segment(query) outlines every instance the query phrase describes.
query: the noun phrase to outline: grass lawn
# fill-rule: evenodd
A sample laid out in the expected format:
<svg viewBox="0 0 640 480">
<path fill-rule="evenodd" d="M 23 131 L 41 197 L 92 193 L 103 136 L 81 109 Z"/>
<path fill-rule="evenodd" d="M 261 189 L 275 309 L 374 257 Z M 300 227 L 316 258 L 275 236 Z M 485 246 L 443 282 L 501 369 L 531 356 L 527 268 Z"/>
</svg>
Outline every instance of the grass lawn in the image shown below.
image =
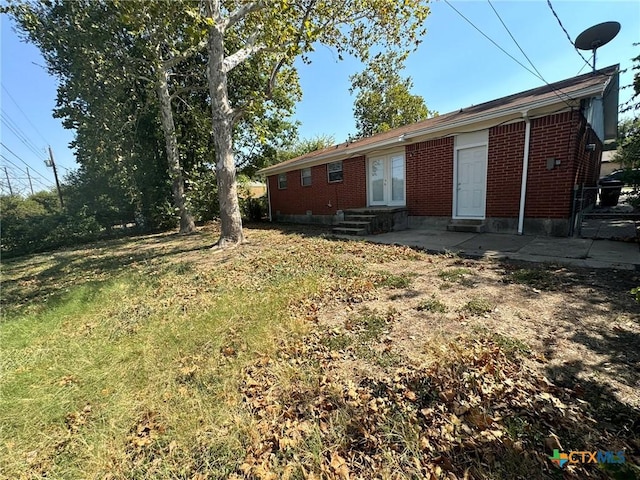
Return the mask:
<svg viewBox="0 0 640 480">
<path fill-rule="evenodd" d="M 406 248 L 330 239 L 317 230 L 255 226 L 246 229 L 247 243 L 230 252 L 213 252 L 214 226 L 189 236 L 162 234 L 123 239 L 2 262 L 0 418 L 0 478 L 139 478 L 182 479 L 244 478 L 271 479 L 425 478 L 436 479 L 639 478 L 640 450 L 640 310 L 629 290 L 640 283 L 637 273 L 583 270 L 549 265 L 519 264 L 430 255 Z M 575 463 L 559 468 L 548 459 L 554 451 L 624 451 L 624 464 Z"/>
</svg>

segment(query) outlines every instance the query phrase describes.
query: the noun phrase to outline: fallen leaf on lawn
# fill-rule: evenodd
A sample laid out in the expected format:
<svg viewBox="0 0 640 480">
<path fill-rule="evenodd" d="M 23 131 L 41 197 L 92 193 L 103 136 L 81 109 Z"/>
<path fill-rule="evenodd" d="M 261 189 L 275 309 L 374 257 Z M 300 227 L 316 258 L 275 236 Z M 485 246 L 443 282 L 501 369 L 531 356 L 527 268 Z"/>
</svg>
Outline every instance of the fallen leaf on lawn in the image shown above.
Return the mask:
<svg viewBox="0 0 640 480">
<path fill-rule="evenodd" d="M 347 480 L 349 479 L 349 470 L 347 466 L 344 458 L 335 453 L 331 453 L 331 460 L 330 465 L 335 472 L 337 474 L 344 479 Z"/>
<path fill-rule="evenodd" d="M 413 402 L 414 401 L 416 401 L 417 397 L 415 393 L 414 392 L 410 390 L 406 390 L 404 394 L 404 397 L 409 400 Z"/>
<path fill-rule="evenodd" d="M 453 401 L 455 397 L 455 392 L 452 390 L 447 390 L 440 393 L 441 398 L 446 401 L 449 402 Z"/>
<path fill-rule="evenodd" d="M 225 357 L 235 356 L 236 352 L 236 351 L 233 347 L 229 346 L 227 346 L 222 348 L 221 347 L 221 352 Z"/>
<path fill-rule="evenodd" d="M 168 448 L 169 450 L 169 454 L 170 454 L 176 449 L 178 445 L 176 441 L 174 440 L 172 440 L 169 444 Z"/>
</svg>

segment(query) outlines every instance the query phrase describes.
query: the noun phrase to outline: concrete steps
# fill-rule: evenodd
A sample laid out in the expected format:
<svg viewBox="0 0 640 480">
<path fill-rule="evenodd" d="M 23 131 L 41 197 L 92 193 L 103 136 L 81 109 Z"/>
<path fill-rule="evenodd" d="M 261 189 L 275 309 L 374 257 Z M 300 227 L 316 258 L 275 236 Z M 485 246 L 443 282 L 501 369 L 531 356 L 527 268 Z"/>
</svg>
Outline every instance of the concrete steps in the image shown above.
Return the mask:
<svg viewBox="0 0 640 480">
<path fill-rule="evenodd" d="M 591 212 L 583 214 L 583 219 L 612 219 L 629 220 L 633 220 L 640 221 L 640 214 L 631 212 L 625 213 L 602 213 Z"/>
<path fill-rule="evenodd" d="M 345 221 L 354 221 L 365 222 L 369 223 L 374 220 L 376 219 L 376 215 L 372 214 L 357 214 L 345 213 Z"/>
<path fill-rule="evenodd" d="M 333 227 L 333 233 L 345 235 L 367 235 L 390 231 L 406 229 L 407 219 L 407 211 L 405 207 L 395 208 L 368 208 L 349 210 L 344 210 L 344 219 Z"/>
<path fill-rule="evenodd" d="M 337 234 L 348 235 L 363 236 L 368 234 L 367 229 L 365 228 L 354 228 L 339 226 L 337 226 L 332 229 L 333 233 Z"/>
<path fill-rule="evenodd" d="M 450 222 L 447 226 L 447 231 L 461 232 L 480 233 L 485 232 L 485 224 L 484 220 L 457 219 Z"/>
<path fill-rule="evenodd" d="M 360 228 L 369 229 L 372 220 L 366 221 L 359 220 L 359 221 L 348 219 L 350 220 L 345 220 L 341 222 L 340 222 L 339 226 L 341 227 L 356 228 Z"/>
<path fill-rule="evenodd" d="M 344 220 L 337 224 L 333 229 L 333 233 L 348 235 L 366 235 L 372 233 L 372 223 L 376 220 L 376 215 L 354 215 L 345 213 Z"/>
</svg>

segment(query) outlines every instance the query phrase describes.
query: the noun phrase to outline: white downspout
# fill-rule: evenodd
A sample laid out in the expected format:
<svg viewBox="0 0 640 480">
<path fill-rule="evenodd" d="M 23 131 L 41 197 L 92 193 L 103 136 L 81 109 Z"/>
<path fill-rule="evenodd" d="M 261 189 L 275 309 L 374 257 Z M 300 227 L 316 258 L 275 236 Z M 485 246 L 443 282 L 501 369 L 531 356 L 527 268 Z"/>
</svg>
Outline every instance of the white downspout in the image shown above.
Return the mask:
<svg viewBox="0 0 640 480">
<path fill-rule="evenodd" d="M 270 186 L 269 178 L 267 175 L 266 180 L 267 189 L 268 203 L 268 207 L 269 221 L 272 222 L 272 213 L 271 204 L 270 191 L 269 184 Z"/>
<path fill-rule="evenodd" d="M 523 159 L 523 166 L 521 184 L 520 204 L 519 208 L 518 229 L 517 231 L 519 235 L 523 235 L 523 230 L 525 210 L 525 205 L 527 186 L 527 182 L 529 158 L 530 135 L 531 127 L 531 123 L 528 115 L 528 111 L 522 113 L 525 123 L 525 137 Z"/>
</svg>

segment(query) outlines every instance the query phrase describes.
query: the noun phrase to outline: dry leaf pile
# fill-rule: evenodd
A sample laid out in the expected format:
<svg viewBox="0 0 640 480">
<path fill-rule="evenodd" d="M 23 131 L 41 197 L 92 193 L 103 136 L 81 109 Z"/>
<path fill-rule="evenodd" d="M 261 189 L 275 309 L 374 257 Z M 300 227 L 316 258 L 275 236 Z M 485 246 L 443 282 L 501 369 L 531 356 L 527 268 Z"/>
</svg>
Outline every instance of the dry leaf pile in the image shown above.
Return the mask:
<svg viewBox="0 0 640 480">
<path fill-rule="evenodd" d="M 322 335 L 316 332 L 300 340 L 283 345 L 276 359 L 262 358 L 246 370 L 246 378 L 242 386 L 243 399 L 255 418 L 247 447 L 247 455 L 237 474 L 249 478 L 322 478 L 331 479 L 368 478 L 551 478 L 559 474 L 549 460 L 551 450 L 624 450 L 631 452 L 638 447 L 598 429 L 597 422 L 589 415 L 586 403 L 578 399 L 572 391 L 554 386 L 550 381 L 523 364 L 520 358 L 505 353 L 490 339 L 460 338 L 443 348 L 440 361 L 427 367 L 404 366 L 389 370 L 385 380 L 362 373 L 358 378 L 344 378 L 338 366 L 343 357 L 351 355 L 348 348 L 337 353 L 326 347 Z M 574 465 L 564 467 L 564 474 L 572 478 L 610 478 L 594 465 Z M 584 438 L 591 439 L 592 444 L 584 445 Z"/>
</svg>

